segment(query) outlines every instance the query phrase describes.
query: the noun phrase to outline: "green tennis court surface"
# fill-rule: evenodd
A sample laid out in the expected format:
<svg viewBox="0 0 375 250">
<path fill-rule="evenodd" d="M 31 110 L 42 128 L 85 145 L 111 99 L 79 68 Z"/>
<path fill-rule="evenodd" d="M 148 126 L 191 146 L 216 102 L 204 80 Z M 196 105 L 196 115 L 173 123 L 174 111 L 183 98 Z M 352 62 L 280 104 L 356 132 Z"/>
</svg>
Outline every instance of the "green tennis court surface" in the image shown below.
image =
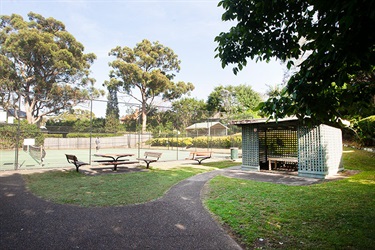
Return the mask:
<svg viewBox="0 0 375 250">
<path fill-rule="evenodd" d="M 94 166 L 99 164 L 91 161 L 99 159 L 93 155 L 97 152 L 95 149 L 73 149 L 67 149 L 53 150 L 45 149 L 45 156 L 42 162 L 39 158 L 38 153 L 25 151 L 19 148 L 18 153 L 18 169 L 56 168 L 75 167 L 67 162 L 65 154 L 73 154 L 77 156 L 79 160 L 90 163 Z M 190 151 L 180 149 L 171 150 L 147 148 L 148 149 L 126 148 L 107 148 L 98 150 L 98 153 L 129 153 L 134 154 L 134 156 L 127 158 L 132 161 L 139 157 L 143 157 L 144 152 L 147 151 L 161 152 L 163 154 L 159 160 L 160 161 L 184 160 L 190 155 Z M 16 162 L 16 152 L 13 150 L 0 150 L 0 171 L 5 170 L 14 170 Z M 228 155 L 220 154 L 215 156 L 224 158 Z"/>
</svg>

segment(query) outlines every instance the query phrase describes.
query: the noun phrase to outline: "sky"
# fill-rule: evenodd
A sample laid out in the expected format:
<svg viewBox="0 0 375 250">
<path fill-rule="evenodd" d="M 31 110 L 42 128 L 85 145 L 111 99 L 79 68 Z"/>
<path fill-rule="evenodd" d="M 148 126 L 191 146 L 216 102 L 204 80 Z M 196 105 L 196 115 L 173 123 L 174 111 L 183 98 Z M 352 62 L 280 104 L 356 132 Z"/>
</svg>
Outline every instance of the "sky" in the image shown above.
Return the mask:
<svg viewBox="0 0 375 250">
<path fill-rule="evenodd" d="M 224 22 L 220 19 L 225 10 L 218 6 L 218 0 L 84 0 L 66 0 L 62 1 L 44 0 L 0 0 L 0 15 L 21 14 L 26 20 L 28 12 L 34 12 L 46 17 L 52 17 L 64 23 L 67 31 L 85 46 L 85 53 L 95 53 L 97 58 L 91 68 L 92 75 L 96 80 L 96 87 L 101 88 L 104 81 L 109 79 L 108 75 L 110 70 L 108 63 L 116 58 L 108 55 L 109 51 L 117 46 L 134 48 L 136 44 L 146 39 L 152 42 L 158 41 L 163 45 L 172 49 L 181 61 L 181 69 L 176 75 L 175 80 L 194 83 L 195 89 L 190 96 L 199 100 L 206 100 L 215 87 L 222 85 L 235 85 L 244 84 L 249 85 L 256 91 L 263 94 L 269 87 L 282 82 L 285 67 L 278 61 L 264 62 L 257 62 L 249 61 L 246 68 L 234 76 L 231 65 L 222 69 L 220 58 L 215 58 L 217 44 L 214 40 L 217 35 L 228 30 L 234 23 Z"/>
</svg>

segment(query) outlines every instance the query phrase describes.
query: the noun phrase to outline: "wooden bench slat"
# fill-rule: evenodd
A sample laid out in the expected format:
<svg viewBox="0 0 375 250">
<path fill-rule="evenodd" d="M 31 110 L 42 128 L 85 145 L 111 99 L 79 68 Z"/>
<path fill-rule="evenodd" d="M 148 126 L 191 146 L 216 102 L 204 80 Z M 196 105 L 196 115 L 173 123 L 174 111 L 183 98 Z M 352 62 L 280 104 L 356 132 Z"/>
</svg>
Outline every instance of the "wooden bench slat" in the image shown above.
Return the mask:
<svg viewBox="0 0 375 250">
<path fill-rule="evenodd" d="M 298 158 L 282 157 L 268 157 L 269 170 L 272 170 L 272 163 L 276 164 L 275 165 L 275 167 L 277 166 L 277 162 L 289 162 L 298 163 Z"/>
<path fill-rule="evenodd" d="M 116 161 L 111 160 L 107 159 L 109 160 L 95 160 L 92 162 L 103 163 L 114 162 Z M 129 161 L 129 159 L 120 159 L 122 160 L 117 160 L 116 162 L 120 162 Z"/>
<path fill-rule="evenodd" d="M 150 163 L 157 162 L 161 156 L 162 154 L 163 153 L 155 152 L 147 152 L 147 150 L 144 154 L 144 158 L 137 158 L 137 160 L 142 161 L 144 161 L 146 164 L 147 165 L 146 168 L 149 168 Z M 148 158 L 148 157 L 152 157 L 153 158 Z"/>
<path fill-rule="evenodd" d="M 137 161 L 123 161 L 119 162 L 101 162 L 103 163 L 99 165 L 119 165 L 130 164 L 134 164 L 139 162 Z"/>
</svg>

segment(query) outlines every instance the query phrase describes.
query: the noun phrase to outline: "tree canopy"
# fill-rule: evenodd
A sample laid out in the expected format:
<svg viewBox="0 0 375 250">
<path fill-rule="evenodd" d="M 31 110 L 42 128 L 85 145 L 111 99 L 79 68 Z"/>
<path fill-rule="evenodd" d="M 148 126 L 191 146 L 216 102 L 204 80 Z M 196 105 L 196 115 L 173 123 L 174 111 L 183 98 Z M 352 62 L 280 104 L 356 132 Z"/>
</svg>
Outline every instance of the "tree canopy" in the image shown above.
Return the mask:
<svg viewBox="0 0 375 250">
<path fill-rule="evenodd" d="M 304 58 L 300 64 L 295 65 L 299 70 L 291 76 L 282 95 L 278 97 L 270 98 L 264 105 L 264 110 L 270 115 L 276 118 L 292 115 L 296 115 L 301 118 L 309 116 L 317 122 L 336 122 L 340 117 L 360 115 L 366 116 L 374 113 L 375 74 L 374 75 L 375 58 L 375 2 L 371 0 L 334 0 L 330 1 L 322 0 L 311 1 L 295 0 L 280 1 L 266 0 L 261 1 L 247 0 L 223 0 L 218 4 L 226 10 L 221 18 L 225 21 L 235 21 L 236 25 L 231 27 L 229 31 L 220 33 L 214 40 L 219 43 L 216 51 L 222 62 L 223 67 L 234 63 L 234 74 L 247 65 L 247 60 L 268 61 L 272 58 L 283 60 L 290 69 L 296 61 Z"/>
<path fill-rule="evenodd" d="M 221 85 L 215 88 L 209 95 L 207 101 L 207 107 L 209 111 L 213 113 L 218 112 L 225 113 L 227 117 L 234 118 L 246 118 L 243 116 L 256 116 L 256 110 L 258 106 L 262 100 L 260 94 L 253 90 L 251 86 L 240 84 L 242 85 L 234 86 L 230 85 L 226 86 Z"/>
<path fill-rule="evenodd" d="M 110 73 L 111 81 L 106 82 L 108 85 L 115 86 L 120 90 L 132 97 L 136 100 L 141 103 L 142 121 L 142 131 L 146 132 L 147 117 L 147 113 L 154 104 L 155 98 L 159 96 L 165 101 L 178 98 L 194 89 L 193 83 L 178 82 L 176 83 L 172 81 L 175 75 L 180 69 L 180 62 L 177 56 L 172 49 L 164 46 L 158 42 L 151 42 L 145 39 L 133 48 L 119 46 L 111 50 L 109 54 L 117 58 L 109 64 L 113 69 Z"/>
<path fill-rule="evenodd" d="M 63 23 L 52 18 L 45 18 L 38 14 L 30 12 L 28 15 L 29 21 L 25 21 L 20 15 L 14 14 L 10 16 L 1 16 L 0 31 L 0 104 L 6 109 L 19 109 L 18 103 L 23 103 L 27 117 L 28 123 L 39 123 L 44 116 L 54 113 L 58 113 L 62 110 L 71 108 L 77 104 L 86 100 L 91 96 L 96 96 L 100 93 L 93 87 L 94 79 L 89 77 L 90 67 L 96 57 L 93 53 L 84 54 L 84 48 L 65 28 Z"/>
<path fill-rule="evenodd" d="M 194 123 L 199 122 L 210 117 L 207 111 L 206 104 L 203 100 L 198 100 L 194 98 L 183 98 L 173 102 L 172 105 L 172 109 L 174 113 L 175 117 L 174 119 L 175 123 L 175 128 L 182 131 L 186 128 Z"/>
</svg>

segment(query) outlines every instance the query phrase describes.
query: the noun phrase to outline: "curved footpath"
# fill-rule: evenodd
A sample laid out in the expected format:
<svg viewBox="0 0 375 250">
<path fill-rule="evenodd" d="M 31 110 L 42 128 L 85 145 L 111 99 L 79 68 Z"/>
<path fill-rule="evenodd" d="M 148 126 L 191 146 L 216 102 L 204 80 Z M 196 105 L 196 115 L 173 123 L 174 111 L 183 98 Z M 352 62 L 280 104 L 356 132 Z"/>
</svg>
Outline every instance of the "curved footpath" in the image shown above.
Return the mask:
<svg viewBox="0 0 375 250">
<path fill-rule="evenodd" d="M 218 225 L 203 206 L 200 197 L 200 193 L 205 183 L 210 179 L 219 174 L 235 177 L 295 185 L 307 185 L 318 181 L 314 179 L 302 178 L 275 174 L 255 173 L 244 172 L 233 169 L 217 170 L 192 177 L 181 182 L 174 186 L 160 199 L 143 204 L 118 207 L 98 208 L 84 208 L 75 206 L 54 204 L 38 198 L 25 189 L 21 174 L 16 174 L 0 177 L 0 249 L 141 249 L 242 249 L 239 245 Z"/>
</svg>

